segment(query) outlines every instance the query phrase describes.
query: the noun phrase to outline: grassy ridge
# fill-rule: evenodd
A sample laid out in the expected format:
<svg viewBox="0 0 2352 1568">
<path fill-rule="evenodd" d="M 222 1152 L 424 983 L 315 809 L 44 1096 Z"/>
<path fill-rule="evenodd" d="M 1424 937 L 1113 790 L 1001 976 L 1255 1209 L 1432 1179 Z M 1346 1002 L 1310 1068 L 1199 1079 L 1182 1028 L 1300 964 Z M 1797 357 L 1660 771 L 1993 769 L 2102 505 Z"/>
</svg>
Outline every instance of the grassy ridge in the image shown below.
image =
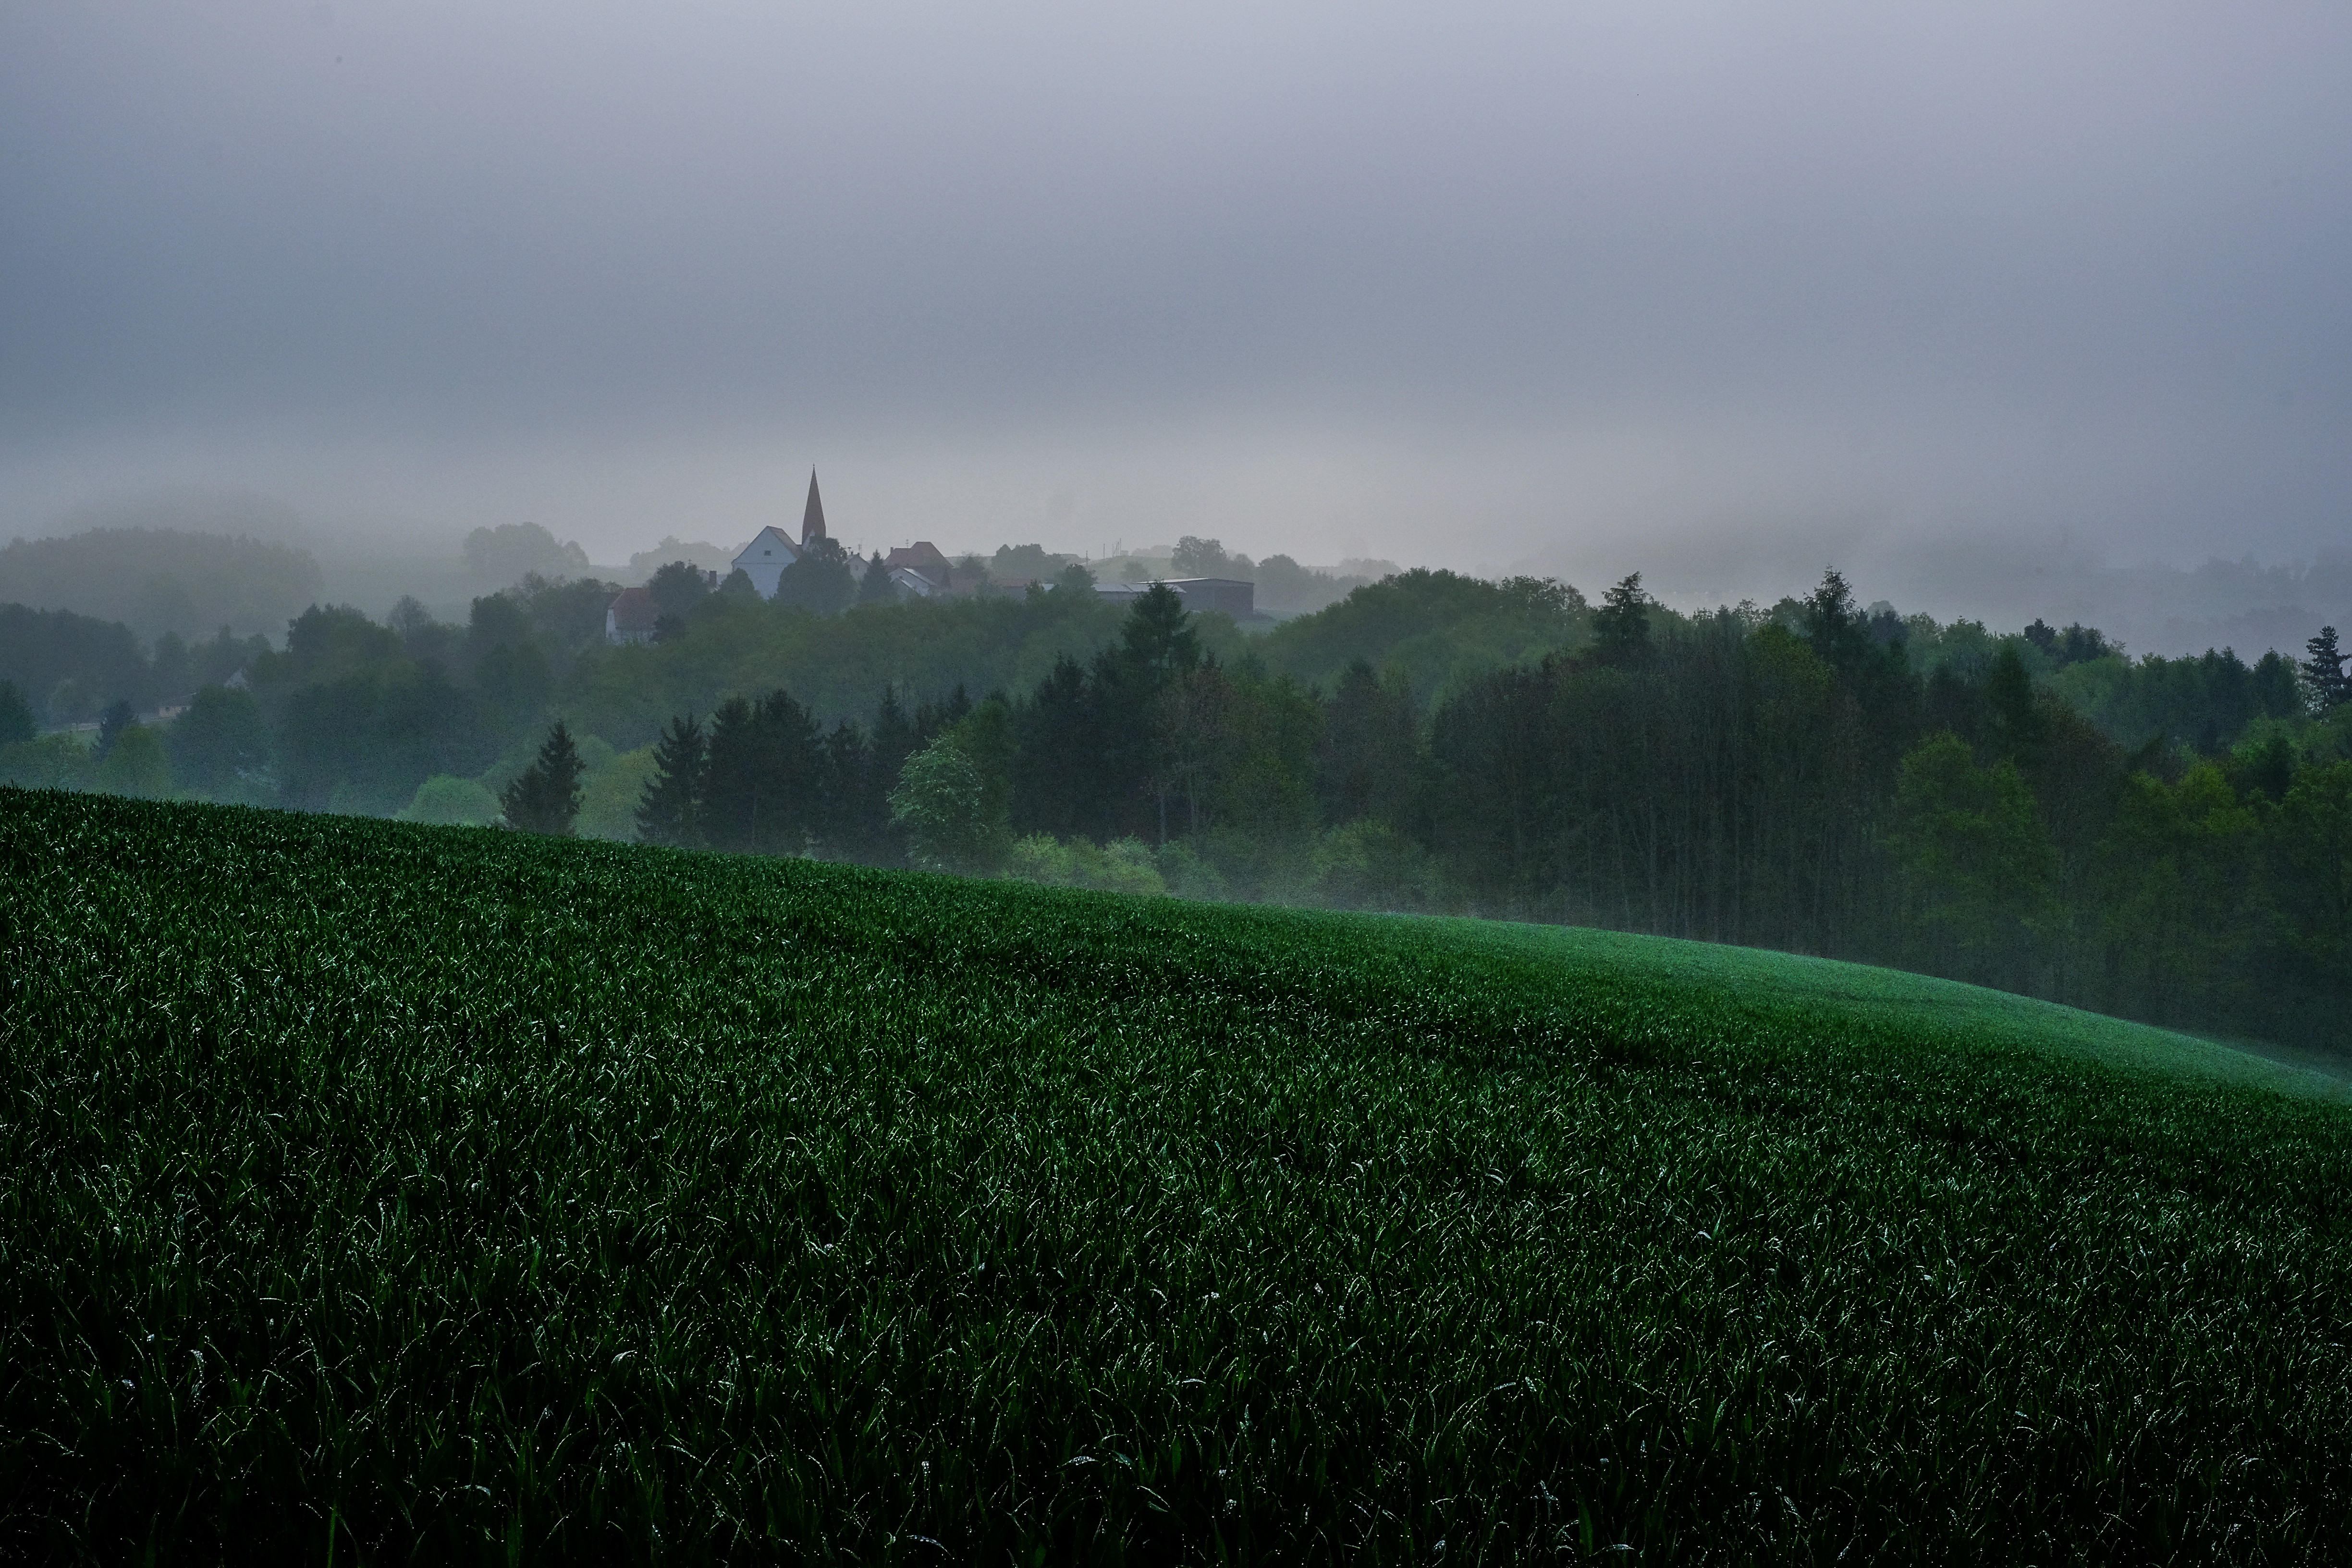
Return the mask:
<svg viewBox="0 0 2352 1568">
<path fill-rule="evenodd" d="M 1601 1553 L 1721 1559 L 2326 1557 L 2352 1500 L 2352 1112 L 2243 1079 L 2312 1083 L 2191 1041 L 1906 976 L 1584 933 L 1213 907 L 336 819 L 0 793 L 7 975 L 0 1129 L 0 1551 L 506 1557 L 510 1552 L 899 1560 L 1357 1555 L 1461 1561 Z"/>
</svg>

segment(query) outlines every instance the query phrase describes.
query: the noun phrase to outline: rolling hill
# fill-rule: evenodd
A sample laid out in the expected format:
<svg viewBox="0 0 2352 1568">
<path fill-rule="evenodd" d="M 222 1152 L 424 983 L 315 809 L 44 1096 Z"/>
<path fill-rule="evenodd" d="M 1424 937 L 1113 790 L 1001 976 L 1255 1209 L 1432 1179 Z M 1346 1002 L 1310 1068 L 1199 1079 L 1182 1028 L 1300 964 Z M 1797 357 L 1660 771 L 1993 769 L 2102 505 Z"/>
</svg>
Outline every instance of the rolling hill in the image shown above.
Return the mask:
<svg viewBox="0 0 2352 1568">
<path fill-rule="evenodd" d="M 6 790 L 0 814 L 8 888 L 0 1096 L 0 1554 L 120 1558 L 588 1556 L 904 1561 L 1352 1557 L 1455 1561 L 2311 1558 L 2339 1551 L 2352 1468 L 2352 1118 L 2337 1081 L 2205 1042 L 1960 985 L 1820 961 L 1587 931 L 1216 906 L 348 819 Z"/>
</svg>

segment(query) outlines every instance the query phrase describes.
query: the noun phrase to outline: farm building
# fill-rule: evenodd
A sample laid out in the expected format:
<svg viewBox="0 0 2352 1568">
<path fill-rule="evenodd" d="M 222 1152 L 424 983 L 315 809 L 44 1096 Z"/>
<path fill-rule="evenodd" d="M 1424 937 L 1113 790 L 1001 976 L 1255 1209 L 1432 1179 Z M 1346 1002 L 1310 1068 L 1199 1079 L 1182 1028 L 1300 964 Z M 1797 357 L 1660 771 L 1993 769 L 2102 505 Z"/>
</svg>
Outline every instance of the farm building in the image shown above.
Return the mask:
<svg viewBox="0 0 2352 1568">
<path fill-rule="evenodd" d="M 1254 584 L 1247 580 L 1198 577 L 1167 580 L 1167 584 L 1184 597 L 1188 610 L 1222 612 L 1238 620 L 1250 619 L 1254 614 Z"/>
<path fill-rule="evenodd" d="M 929 586 L 927 590 L 914 590 L 925 596 L 945 591 L 951 582 L 951 565 L 942 552 L 930 541 L 919 541 L 910 545 L 894 548 L 884 557 L 886 568 L 891 572 L 895 581 L 899 571 L 911 572 Z"/>
<path fill-rule="evenodd" d="M 1160 580 L 1183 598 L 1188 611 L 1220 611 L 1238 620 L 1253 618 L 1255 584 L 1245 580 L 1205 578 Z M 1097 584 L 1097 594 L 1103 602 L 1122 605 L 1131 604 L 1149 592 L 1151 583 L 1101 582 Z"/>
<path fill-rule="evenodd" d="M 658 616 L 658 608 L 649 589 L 643 586 L 624 588 L 608 605 L 605 626 L 606 642 L 616 646 L 651 641 L 655 637 Z"/>
</svg>

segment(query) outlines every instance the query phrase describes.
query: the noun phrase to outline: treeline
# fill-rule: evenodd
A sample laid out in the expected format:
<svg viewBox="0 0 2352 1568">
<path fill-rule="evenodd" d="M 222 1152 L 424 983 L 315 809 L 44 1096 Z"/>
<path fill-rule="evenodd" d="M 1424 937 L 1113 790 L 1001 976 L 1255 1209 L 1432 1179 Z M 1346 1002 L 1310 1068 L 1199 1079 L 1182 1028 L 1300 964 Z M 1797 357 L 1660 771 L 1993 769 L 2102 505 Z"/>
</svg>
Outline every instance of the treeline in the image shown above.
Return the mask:
<svg viewBox="0 0 2352 1568">
<path fill-rule="evenodd" d="M 41 724 L 58 728 L 94 721 L 117 703 L 126 702 L 142 711 L 228 679 L 270 646 L 266 637 L 236 637 L 226 627 L 194 644 L 173 632 L 163 632 L 144 647 L 129 626 L 67 611 L 34 609 L 20 604 L 0 603 L 0 679 L 10 683 Z"/>
<path fill-rule="evenodd" d="M 1587 644 L 1473 677 L 1425 707 L 1404 669 L 1357 660 L 1326 689 L 1203 649 L 1175 595 L 1154 593 L 1090 661 L 1065 658 L 1026 691 L 909 711 L 893 698 L 870 725 L 838 722 L 828 733 L 784 691 L 671 723 L 638 817 L 648 840 L 772 853 L 808 853 L 1135 889 L 1567 921 L 1895 963 L 2172 1024 L 2348 1044 L 2343 1005 L 2352 997 L 2352 718 L 2329 637 L 2303 669 L 2284 658 L 2141 661 L 2137 713 L 2161 711 L 2180 727 L 2128 747 L 2064 700 L 2054 678 L 2074 663 L 2122 660 L 2093 631 L 2000 638 L 1860 609 L 1834 573 L 1807 601 L 1682 618 L 1649 603 L 1631 578 L 1591 613 Z"/>
<path fill-rule="evenodd" d="M 1651 637 L 1638 602 L 1612 605 L 1603 636 L 1586 652 L 1494 676 L 1438 711 L 1432 727 L 1422 804 L 1398 824 L 1428 847 L 1453 889 L 1488 910 L 1897 963 L 2169 1024 L 2352 1043 L 2352 736 L 2332 634 L 2323 635 L 2305 670 L 2273 654 L 2250 668 L 2228 655 L 2110 668 L 2117 687 L 2137 688 L 2133 747 L 2032 677 L 2032 639 L 2004 641 L 1980 673 L 1955 661 L 1916 670 L 1904 636 L 1875 637 L 1833 574 L 1790 623 L 1726 611 Z"/>
<path fill-rule="evenodd" d="M 616 584 L 529 576 L 512 589 L 475 598 L 465 624 L 442 623 L 406 599 L 380 622 L 348 605 L 313 605 L 290 622 L 279 648 L 260 638 L 221 638 L 190 648 L 167 634 L 144 651 L 126 626 L 68 614 L 0 605 L 0 682 L 11 687 L 29 733 L 106 720 L 93 733 L 8 737 L 0 779 L 32 785 L 89 787 L 448 821 L 493 819 L 498 792 L 526 764 L 553 715 L 569 719 L 588 767 L 587 792 L 625 797 L 598 820 L 598 831 L 630 832 L 628 805 L 665 718 L 682 710 L 711 713 L 730 692 L 790 685 L 824 722 L 853 714 L 864 721 L 885 689 L 940 703 L 960 683 L 982 690 L 1034 680 L 1065 653 L 1088 654 L 1116 634 L 1121 610 L 1100 601 L 1086 581 L 1017 595 L 905 603 L 852 575 L 845 559 L 786 578 L 793 595 L 762 602 L 741 577 L 713 593 L 691 569 L 656 574 L 663 632 L 654 644 L 609 647 L 604 621 Z M 140 767 L 109 762 L 119 737 L 127 735 Z M 1213 616 L 1208 637 L 1239 642 L 1233 624 Z M 134 719 L 184 706 L 152 728 Z"/>
<path fill-rule="evenodd" d="M 180 794 L 223 801 L 390 815 L 408 805 L 422 784 L 436 775 L 472 775 L 495 766 L 505 751 L 533 742 L 580 651 L 601 642 L 609 584 L 529 580 L 517 589 L 475 600 L 468 626 L 437 623 L 412 600 L 403 601 L 382 624 L 350 607 L 312 605 L 288 624 L 282 647 L 226 633 L 190 647 L 166 633 L 144 654 L 122 625 L 0 605 L 0 672 L 37 728 L 100 719 L 94 737 L 57 732 L 13 746 L 0 765 L 14 783 L 118 788 L 131 775 L 137 794 Z M 34 695 L 62 687 L 79 692 L 73 702 Z M 126 741 L 141 763 L 132 769 L 113 756 Z M 153 727 L 135 721 L 163 706 Z"/>
<path fill-rule="evenodd" d="M 1258 637 L 1156 591 L 1130 609 L 1103 604 L 1081 573 L 1013 596 L 899 604 L 838 572 L 773 603 L 681 570 L 658 579 L 662 632 L 642 647 L 604 644 L 609 584 L 538 580 L 475 601 L 466 626 L 443 625 L 407 603 L 385 620 L 318 605 L 152 732 L 117 710 L 95 740 L 24 740 L 35 704 L 0 705 L 0 771 L 17 780 L 472 822 L 496 820 L 559 716 L 570 754 L 528 809 L 532 823 L 738 852 L 813 855 L 1202 896 L 1568 921 L 1898 963 L 2175 1024 L 2343 1041 L 2352 985 L 2352 720 L 2326 642 L 2307 658 L 2131 658 L 2092 628 L 2032 626 L 2012 636 L 1856 604 L 1834 573 L 1807 599 L 1680 616 L 1622 582 L 1596 606 L 1561 584 L 1406 572 Z"/>
</svg>

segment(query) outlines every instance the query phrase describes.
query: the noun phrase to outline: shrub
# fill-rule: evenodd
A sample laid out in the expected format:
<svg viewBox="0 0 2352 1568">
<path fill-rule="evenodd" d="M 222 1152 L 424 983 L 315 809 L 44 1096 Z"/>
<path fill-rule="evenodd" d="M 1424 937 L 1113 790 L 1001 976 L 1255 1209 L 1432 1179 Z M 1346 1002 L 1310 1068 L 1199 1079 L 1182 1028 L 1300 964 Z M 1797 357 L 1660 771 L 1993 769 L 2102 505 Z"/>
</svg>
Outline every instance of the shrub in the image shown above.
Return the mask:
<svg viewBox="0 0 2352 1568">
<path fill-rule="evenodd" d="M 397 814 L 398 820 L 427 824 L 484 826 L 495 823 L 499 817 L 499 802 L 490 791 L 473 780 L 437 774 L 420 784 L 409 805 Z"/>
</svg>

